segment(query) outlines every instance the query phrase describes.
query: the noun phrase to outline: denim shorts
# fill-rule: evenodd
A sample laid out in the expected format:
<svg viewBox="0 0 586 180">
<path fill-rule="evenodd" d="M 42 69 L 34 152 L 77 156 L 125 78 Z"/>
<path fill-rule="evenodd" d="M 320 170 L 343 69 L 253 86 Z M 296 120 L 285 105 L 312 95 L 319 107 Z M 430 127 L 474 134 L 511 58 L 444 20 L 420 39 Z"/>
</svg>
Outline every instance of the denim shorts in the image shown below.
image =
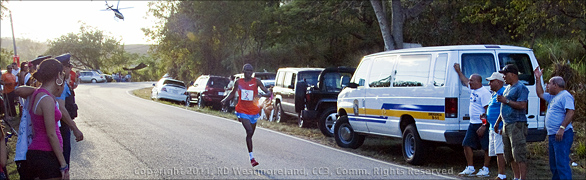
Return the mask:
<svg viewBox="0 0 586 180">
<path fill-rule="evenodd" d="M 527 122 L 517 122 L 513 123 L 505 123 L 502 134 L 504 149 L 504 156 L 507 164 L 513 161 L 518 162 L 527 162 L 527 155 L 526 155 L 528 151 L 526 145 L 526 138 L 527 134 L 528 126 Z"/>
<path fill-rule="evenodd" d="M 479 137 L 476 132 L 482 125 L 483 124 L 470 124 L 467 131 L 466 130 L 466 134 L 462 143 L 462 146 L 466 146 L 470 147 L 475 150 L 479 150 L 480 149 L 484 150 L 488 150 L 489 144 L 489 136 L 488 127 L 485 128 L 485 132 L 483 136 Z"/>
<path fill-rule="evenodd" d="M 255 124 L 258 120 L 260 116 L 259 114 L 254 115 L 250 115 L 242 113 L 236 113 L 237 118 L 242 119 L 246 119 L 250 121 L 252 123 L 250 124 Z"/>
</svg>

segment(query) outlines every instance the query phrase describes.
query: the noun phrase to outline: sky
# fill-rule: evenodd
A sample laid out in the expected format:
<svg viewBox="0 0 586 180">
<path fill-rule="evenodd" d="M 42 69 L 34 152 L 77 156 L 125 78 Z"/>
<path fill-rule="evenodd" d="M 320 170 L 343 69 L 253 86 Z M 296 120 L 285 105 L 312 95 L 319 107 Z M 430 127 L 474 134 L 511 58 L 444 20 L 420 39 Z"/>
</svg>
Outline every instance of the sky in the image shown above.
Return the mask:
<svg viewBox="0 0 586 180">
<path fill-rule="evenodd" d="M 14 28 L 14 33 L 17 38 L 26 38 L 40 42 L 45 42 L 48 40 L 54 40 L 69 33 L 80 33 L 81 21 L 87 25 L 94 27 L 102 31 L 107 35 L 115 38 L 119 40 L 124 44 L 154 44 L 154 42 L 148 42 L 140 28 L 149 28 L 153 26 L 155 18 L 151 16 L 147 20 L 148 1 L 120 1 L 119 8 L 132 7 L 128 9 L 121 9 L 120 11 L 124 16 L 124 21 L 120 20 L 116 21 L 113 11 L 99 11 L 106 9 L 105 1 L 19 1 L 11 0 L 4 4 L 12 13 L 12 17 Z M 10 21 L 10 17 L 6 17 L 1 20 L 1 28 L 0 37 L 12 37 Z M 112 0 L 107 2 L 111 5 L 116 6 L 117 1 Z"/>
</svg>

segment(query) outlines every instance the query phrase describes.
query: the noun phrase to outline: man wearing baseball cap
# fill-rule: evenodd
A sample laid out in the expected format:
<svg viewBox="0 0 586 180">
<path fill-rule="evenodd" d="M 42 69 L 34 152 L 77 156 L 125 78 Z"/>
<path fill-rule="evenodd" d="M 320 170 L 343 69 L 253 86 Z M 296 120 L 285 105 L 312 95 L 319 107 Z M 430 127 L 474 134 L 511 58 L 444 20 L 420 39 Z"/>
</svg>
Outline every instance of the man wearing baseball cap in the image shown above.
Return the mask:
<svg viewBox="0 0 586 180">
<path fill-rule="evenodd" d="M 502 96 L 498 94 L 497 99 L 501 104 L 501 113 L 495 124 L 498 128 L 499 121 L 504 121 L 504 127 L 502 133 L 503 139 L 504 155 L 506 163 L 510 163 L 514 174 L 514 179 L 526 179 L 527 169 L 527 159 L 526 134 L 528 127 L 527 118 L 525 115 L 527 108 L 529 90 L 523 83 L 519 83 L 518 68 L 513 64 L 508 64 L 500 71 L 504 76 L 505 83 L 508 84 Z"/>
<path fill-rule="evenodd" d="M 499 180 L 506 179 L 505 168 L 505 162 L 503 154 L 504 153 L 503 146 L 501 131 L 502 126 L 498 125 L 494 126 L 500 114 L 501 103 L 497 99 L 498 95 L 502 96 L 505 90 L 503 86 L 505 82 L 503 74 L 495 72 L 489 77 L 485 79 L 489 81 L 489 85 L 492 92 L 492 98 L 488 105 L 487 114 L 487 120 L 489 123 L 489 156 L 497 156 L 498 175 L 495 179 Z"/>
<path fill-rule="evenodd" d="M 66 110 L 67 114 L 63 116 L 62 121 L 67 123 L 61 123 L 60 129 L 63 141 L 63 151 L 64 157 L 68 165 L 70 162 L 70 157 L 71 147 L 70 143 L 71 131 L 72 129 L 77 141 L 80 141 L 80 137 L 83 138 L 83 134 L 77 127 L 73 119 L 77 117 L 77 107 L 74 97 L 75 95 L 70 82 L 72 80 L 66 80 L 66 84 L 62 93 L 59 97 L 55 97 L 59 103 L 61 111 L 65 113 L 64 109 Z M 64 66 L 63 70 L 67 76 L 70 76 L 72 66 L 70 60 L 71 55 L 69 53 L 54 57 Z"/>
</svg>

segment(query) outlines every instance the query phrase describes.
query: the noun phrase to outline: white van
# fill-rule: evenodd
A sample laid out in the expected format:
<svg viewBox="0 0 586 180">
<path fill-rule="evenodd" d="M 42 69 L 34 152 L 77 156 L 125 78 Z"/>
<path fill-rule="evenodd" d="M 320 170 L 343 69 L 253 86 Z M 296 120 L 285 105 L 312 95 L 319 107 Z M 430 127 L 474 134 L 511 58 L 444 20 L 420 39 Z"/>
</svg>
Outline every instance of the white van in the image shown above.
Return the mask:
<svg viewBox="0 0 586 180">
<path fill-rule="evenodd" d="M 365 135 L 377 135 L 400 138 L 404 139 L 402 149 L 405 160 L 411 164 L 421 164 L 424 160 L 426 149 L 435 144 L 440 143 L 457 146 L 461 144 L 469 124 L 470 117 L 468 111 L 470 94 L 469 89 L 461 84 L 457 73 L 453 67 L 454 63 L 459 63 L 466 78 L 475 73 L 481 74 L 485 88 L 490 89 L 485 78 L 508 64 L 515 64 L 519 69 L 519 79 L 529 90 L 528 110 L 526 114 L 529 126 L 527 141 L 543 141 L 546 136 L 544 124 L 546 104 L 539 99 L 535 91 L 535 79 L 533 71 L 539 65 L 531 49 L 521 47 L 497 45 L 461 45 L 457 46 L 426 47 L 389 51 L 368 55 L 363 58 L 353 76 L 349 85 L 338 96 L 337 105 L 339 117 L 335 125 L 334 134 L 337 144 L 342 147 L 351 148 L 357 148 L 362 145 Z"/>
</svg>

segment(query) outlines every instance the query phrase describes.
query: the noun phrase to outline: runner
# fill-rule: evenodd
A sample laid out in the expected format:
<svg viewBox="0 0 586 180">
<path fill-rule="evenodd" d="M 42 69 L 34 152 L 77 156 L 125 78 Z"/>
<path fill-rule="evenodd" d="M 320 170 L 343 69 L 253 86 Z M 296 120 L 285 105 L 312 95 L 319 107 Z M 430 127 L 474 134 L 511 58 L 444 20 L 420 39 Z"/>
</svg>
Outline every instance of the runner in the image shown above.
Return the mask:
<svg viewBox="0 0 586 180">
<path fill-rule="evenodd" d="M 258 88 L 260 87 L 270 98 L 271 93 L 263 84 L 260 79 L 252 78 L 253 66 L 249 64 L 245 64 L 243 67 L 243 72 L 245 77 L 240 79 L 236 81 L 235 85 L 229 95 L 222 100 L 222 104 L 233 98 L 237 91 L 239 96 L 238 103 L 235 108 L 237 117 L 242 124 L 245 129 L 247 134 L 246 139 L 247 146 L 249 154 L 249 158 L 253 167 L 259 164 L 253 157 L 253 150 L 252 137 L 254 133 L 256 127 L 256 123 L 260 115 L 259 116 L 260 109 L 258 99 Z"/>
</svg>

